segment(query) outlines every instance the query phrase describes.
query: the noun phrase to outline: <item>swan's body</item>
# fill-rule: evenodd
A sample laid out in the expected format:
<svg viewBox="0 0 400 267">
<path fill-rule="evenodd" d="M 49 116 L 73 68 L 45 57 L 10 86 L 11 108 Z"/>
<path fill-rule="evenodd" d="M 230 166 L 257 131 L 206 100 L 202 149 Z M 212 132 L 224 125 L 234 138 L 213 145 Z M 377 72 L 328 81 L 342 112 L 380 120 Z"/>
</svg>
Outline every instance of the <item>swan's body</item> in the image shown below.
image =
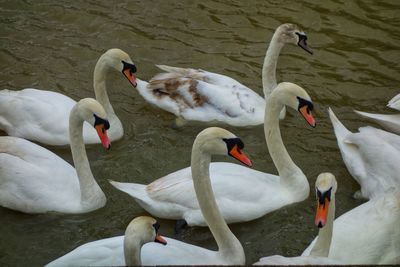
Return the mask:
<svg viewBox="0 0 400 267">
<path fill-rule="evenodd" d="M 372 120 L 378 123 L 388 130 L 399 135 L 400 135 L 400 114 L 376 114 L 358 111 L 354 111 L 357 113 L 362 116 Z M 389 101 L 387 105 L 389 107 L 400 111 L 400 94 L 398 94 Z"/>
<path fill-rule="evenodd" d="M 106 130 L 109 126 L 105 111 L 99 103 L 93 99 L 83 99 L 71 110 L 70 121 L 71 150 L 75 168 L 52 152 L 23 138 L 4 136 L 0 138 L 0 206 L 28 213 L 58 212 L 67 213 L 79 213 L 88 212 L 104 206 L 106 202 L 106 197 L 96 182 L 91 172 L 82 138 L 82 128 L 85 120 L 96 128 L 104 146 L 108 148 L 109 144 Z"/>
<path fill-rule="evenodd" d="M 289 204 L 301 201 L 309 196 L 309 185 L 306 177 L 300 169 L 294 164 L 284 146 L 281 137 L 279 127 L 279 115 L 282 108 L 286 105 L 295 109 L 312 107 L 310 98 L 306 92 L 298 86 L 290 83 L 280 83 L 270 96 L 265 112 L 265 134 L 270 153 L 279 172 L 279 176 L 254 170 L 230 163 L 212 163 L 210 169 L 212 184 L 217 203 L 225 220 L 230 223 L 249 221 L 261 217 L 267 213 Z M 111 182 L 116 188 L 129 194 L 145 209 L 154 216 L 169 219 L 183 219 L 191 226 L 195 225 L 202 226 L 206 225 L 193 191 L 192 175 L 190 168 L 185 168 L 161 178 L 147 185 L 128 183 Z M 310 124 L 316 124 L 310 114 L 308 118 Z"/>
<path fill-rule="evenodd" d="M 220 212 L 215 200 L 209 177 L 209 166 L 212 154 L 228 154 L 236 158 L 247 165 L 251 166 L 251 162 L 242 152 L 243 145 L 242 141 L 231 133 L 220 128 L 207 128 L 197 136 L 193 145 L 192 154 L 192 164 L 193 180 L 195 191 L 200 207 L 219 248 L 217 252 L 209 250 L 172 239 L 166 238 L 168 246 L 162 246 L 152 243 L 147 244 L 142 247 L 141 256 L 143 265 L 241 265 L 245 263 L 245 257 L 243 248 L 238 240 L 229 229 Z M 115 237 L 85 244 L 79 247 L 62 257 L 50 263 L 48 266 L 58 266 L 107 265 L 112 266 L 125 264 L 122 257 L 122 237 Z"/>
<path fill-rule="evenodd" d="M 171 67 L 163 65 L 157 66 L 167 72 L 159 74 L 152 78 L 149 83 L 139 80 L 137 82 L 137 88 L 139 92 L 146 101 L 178 116 L 177 125 L 185 121 L 191 121 L 210 122 L 214 121 L 223 122 L 235 126 L 239 126 L 258 125 L 264 122 L 265 99 L 252 90 L 233 79 L 227 76 L 202 70 Z M 262 74 L 264 93 L 266 98 L 268 97 L 277 84 L 275 75 L 277 62 L 279 54 L 285 43 L 293 43 L 298 45 L 312 54 L 306 43 L 306 37 L 304 33 L 298 30 L 296 26 L 291 24 L 282 24 L 275 32 L 270 43 L 264 62 Z"/>
<path fill-rule="evenodd" d="M 352 133 L 340 122 L 331 109 L 329 109 L 329 113 L 330 117 L 341 153 L 344 162 L 349 172 L 361 186 L 361 195 L 356 196 L 369 199 L 379 195 L 385 194 L 391 187 L 400 188 L 400 136 L 378 129 L 369 126 L 359 128 L 359 133 Z"/>
<path fill-rule="evenodd" d="M 333 229 L 333 235 L 329 255 L 330 259 L 338 260 L 346 264 L 400 264 L 400 229 L 399 225 L 400 217 L 400 192 L 395 190 L 388 190 L 386 194 L 378 196 L 338 217 L 334 222 Z M 316 240 L 314 240 L 302 255 L 308 255 Z"/>
<path fill-rule="evenodd" d="M 68 135 L 69 122 L 68 118 L 70 112 L 76 103 L 73 99 L 62 94 L 50 91 L 29 88 L 19 91 L 13 91 L 5 89 L 0 91 L 0 129 L 5 131 L 8 135 L 22 138 L 50 145 L 64 145 L 69 144 L 69 133 Z M 111 141 L 120 139 L 123 135 L 123 128 L 109 101 L 106 89 L 106 74 L 111 69 L 115 69 L 122 72 L 126 75 L 133 85 L 136 85 L 135 79 L 129 72 L 135 71 L 135 67 L 127 54 L 121 50 L 117 49 L 110 49 L 99 58 L 94 71 L 94 87 L 96 98 L 106 111 L 111 125 L 109 135 Z M 83 135 L 85 144 L 99 143 L 99 139 L 94 128 L 85 122 Z"/>
<path fill-rule="evenodd" d="M 318 205 L 316 215 L 315 224 L 320 228 L 316 243 L 315 243 L 310 252 L 311 255 L 294 257 L 285 257 L 277 255 L 262 258 L 254 265 L 328 265 L 343 264 L 343 262 L 328 258 L 332 236 L 333 224 L 335 213 L 335 195 L 337 188 L 337 183 L 335 177 L 330 173 L 321 173 L 316 180 L 316 196 Z"/>
</svg>

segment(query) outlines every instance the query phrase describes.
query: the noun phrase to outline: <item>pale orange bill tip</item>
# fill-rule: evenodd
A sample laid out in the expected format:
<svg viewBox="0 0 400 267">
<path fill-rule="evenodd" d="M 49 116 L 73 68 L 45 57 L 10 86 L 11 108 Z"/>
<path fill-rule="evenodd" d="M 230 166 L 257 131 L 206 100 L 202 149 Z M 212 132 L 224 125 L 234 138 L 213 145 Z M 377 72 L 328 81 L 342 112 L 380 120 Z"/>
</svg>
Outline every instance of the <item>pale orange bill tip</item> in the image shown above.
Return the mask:
<svg viewBox="0 0 400 267">
<path fill-rule="evenodd" d="M 301 107 L 299 110 L 302 115 L 310 126 L 314 127 L 316 126 L 316 122 L 314 117 L 313 117 L 311 112 L 308 112 L 308 108 L 305 104 L 305 106 Z"/>
</svg>

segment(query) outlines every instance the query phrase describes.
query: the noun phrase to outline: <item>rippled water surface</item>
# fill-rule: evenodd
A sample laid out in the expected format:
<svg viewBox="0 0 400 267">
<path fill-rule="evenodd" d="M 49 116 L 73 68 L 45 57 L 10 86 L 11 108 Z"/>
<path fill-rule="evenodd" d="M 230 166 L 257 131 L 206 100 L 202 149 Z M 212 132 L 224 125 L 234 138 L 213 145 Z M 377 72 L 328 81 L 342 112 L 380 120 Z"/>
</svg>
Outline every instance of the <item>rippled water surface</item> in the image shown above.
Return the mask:
<svg viewBox="0 0 400 267">
<path fill-rule="evenodd" d="M 266 48 L 275 28 L 285 22 L 296 23 L 307 32 L 310 46 L 316 51 L 312 57 L 294 45 L 283 48 L 278 64 L 277 77 L 279 81 L 292 81 L 304 87 L 313 99 L 316 109 L 317 128 L 311 129 L 294 110 L 280 126 L 284 141 L 291 156 L 308 177 L 312 189 L 318 173 L 329 170 L 338 178 L 337 216 L 362 203 L 351 198 L 358 186 L 347 171 L 342 161 L 327 113 L 328 106 L 332 107 L 341 121 L 352 131 L 368 123 L 353 113 L 353 109 L 384 113 L 391 113 L 385 106 L 388 100 L 399 92 L 400 32 L 399 1 L 301 1 L 217 1 L 213 0 L 191 1 L 63 1 L 0 1 L 0 89 L 8 88 L 14 90 L 30 87 L 56 91 L 76 99 L 93 96 L 92 73 L 98 57 L 109 48 L 118 47 L 129 53 L 138 68 L 137 76 L 144 80 L 150 79 L 158 71 L 154 64 L 200 68 L 228 75 L 240 81 L 261 94 L 261 70 Z M 189 165 L 191 145 L 196 134 L 206 126 L 194 123 L 177 130 L 171 127 L 174 116 L 147 104 L 119 73 L 109 73 L 108 86 L 111 101 L 124 126 L 125 134 L 123 139 L 114 143 L 111 151 L 104 151 L 100 145 L 87 147 L 93 173 L 109 200 L 105 207 L 89 214 L 77 215 L 28 215 L 0 208 L 0 266 L 40 266 L 89 241 L 122 234 L 132 217 L 147 214 L 131 198 L 111 187 L 107 180 L 147 182 Z M 263 256 L 276 254 L 295 256 L 300 254 L 318 232 L 313 224 L 314 208 L 314 197 L 313 190 L 308 200 L 286 207 L 252 222 L 232 225 L 232 229 L 244 246 L 248 264 Z M 253 161 L 255 169 L 276 173 L 265 144 L 263 127 L 236 128 L 223 126 L 244 139 L 247 153 Z M 207 228 L 191 228 L 178 237 L 187 242 L 213 249 L 217 246 Z M 173 237 L 173 221 L 160 220 L 162 234 Z M 68 161 L 72 162 L 69 148 L 49 148 Z"/>
</svg>

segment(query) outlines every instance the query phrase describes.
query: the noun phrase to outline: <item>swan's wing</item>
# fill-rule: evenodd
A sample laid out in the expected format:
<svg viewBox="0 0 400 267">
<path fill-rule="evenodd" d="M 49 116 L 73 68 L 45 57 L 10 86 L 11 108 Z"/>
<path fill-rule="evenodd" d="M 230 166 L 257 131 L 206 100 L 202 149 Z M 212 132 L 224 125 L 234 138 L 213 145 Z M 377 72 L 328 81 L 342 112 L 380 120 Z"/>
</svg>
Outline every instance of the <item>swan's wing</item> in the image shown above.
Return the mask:
<svg viewBox="0 0 400 267">
<path fill-rule="evenodd" d="M 400 111 L 400 94 L 398 94 L 392 98 L 388 103 L 387 106 L 389 107 Z"/>
<path fill-rule="evenodd" d="M 361 181 L 362 191 L 366 192 L 370 198 L 380 194 L 383 194 L 392 187 L 400 189 L 400 136 L 378 129 L 371 127 L 361 127 L 359 133 L 354 133 L 348 137 L 348 141 L 357 146 L 359 155 L 364 163 L 364 167 L 366 171 L 366 175 Z"/>
<path fill-rule="evenodd" d="M 263 257 L 257 262 L 253 264 L 256 265 L 304 265 L 342 265 L 345 263 L 334 259 L 331 259 L 326 257 L 308 256 L 289 257 L 285 257 L 280 255 L 272 255 L 274 256 Z"/>
<path fill-rule="evenodd" d="M 329 257 L 330 258 L 342 261 L 348 264 L 398 264 L 400 261 L 400 254 L 398 253 L 400 246 L 400 227 L 397 226 L 400 219 L 400 195 L 398 191 L 392 190 L 385 195 L 372 199 L 337 218 L 334 222 L 333 231 L 333 235 Z M 309 255 L 311 249 L 314 245 L 316 240 L 314 240 L 301 255 Z"/>
<path fill-rule="evenodd" d="M 378 123 L 384 127 L 384 128 L 397 134 L 400 134 L 400 114 L 376 114 L 364 112 L 359 111 L 355 110 L 356 113 L 364 117 L 374 121 Z"/>
<path fill-rule="evenodd" d="M 11 135 L 54 145 L 69 143 L 68 136 L 69 115 L 70 111 L 76 102 L 70 98 L 61 94 L 55 92 L 33 89 L 26 89 L 19 91 L 4 90 L 0 91 L 0 126 Z"/>
<path fill-rule="evenodd" d="M 269 212 L 277 209 L 294 201 L 293 196 L 285 187 L 280 184 L 278 176 L 273 175 L 257 171 L 237 164 L 218 162 L 213 162 L 210 167 L 210 177 L 213 190 L 218 206 L 225 220 L 229 223 L 248 221 L 262 216 Z M 184 217 L 189 224 L 194 225 L 205 225 L 194 190 L 190 169 L 189 167 L 157 180 L 149 185 L 148 195 L 154 201 L 158 203 L 157 206 L 168 204 L 168 208 L 164 206 L 170 213 L 161 215 L 166 216 L 174 212 Z M 176 210 L 176 205 L 180 207 L 179 211 Z"/>
<path fill-rule="evenodd" d="M 253 91 L 246 87 L 242 87 L 234 85 L 230 86 L 222 86 L 204 81 L 204 79 L 197 79 L 190 77 L 186 77 L 179 73 L 164 73 L 156 76 L 150 81 L 146 88 L 152 92 L 150 103 L 151 102 L 156 105 L 188 120 L 205 121 L 221 121 L 236 125 L 242 125 L 259 124 L 263 122 L 265 100 Z"/>
<path fill-rule="evenodd" d="M 119 236 L 115 237 L 109 238 L 95 241 L 84 244 L 76 248 L 70 252 L 59 258 L 47 264 L 46 267 L 77 266 L 124 266 L 125 264 L 124 254 L 123 247 L 123 242 L 124 236 Z"/>
<path fill-rule="evenodd" d="M 170 238 L 164 237 L 167 242 L 165 246 L 161 244 L 153 242 L 147 243 L 141 247 L 141 259 L 143 265 L 182 265 L 209 264 L 223 264 L 216 252 L 212 251 L 176 240 Z M 46 267 L 79 266 L 125 266 L 125 261 L 124 256 L 123 245 L 124 235 L 110 238 L 98 240 L 81 245 L 70 252 L 46 265 Z"/>
<path fill-rule="evenodd" d="M 266 174 L 237 164 L 218 162 L 214 162 L 210 164 L 210 178 L 214 193 L 217 199 L 228 199 L 240 201 L 250 202 L 261 198 L 260 192 L 256 186 L 269 178 L 271 183 L 278 183 L 279 178 L 275 176 L 270 177 Z M 147 190 L 150 197 L 155 200 L 162 202 L 178 203 L 184 205 L 189 208 L 199 208 L 194 189 L 190 167 L 188 167 L 156 180 L 147 186 Z M 254 190 L 254 192 L 250 192 L 246 190 Z"/>
<path fill-rule="evenodd" d="M 164 246 L 158 243 L 153 242 L 147 243 L 142 247 L 141 256 L 143 265 L 210 265 L 208 264 L 216 265 L 227 264 L 216 251 L 209 250 L 204 248 L 186 243 L 173 239 L 169 238 L 165 238 L 168 244 Z"/>
<path fill-rule="evenodd" d="M 206 71 L 205 70 L 188 68 L 182 68 L 174 67 L 163 65 L 155 65 L 159 68 L 167 72 L 168 73 L 161 73 L 157 75 L 152 79 L 161 79 L 169 77 L 182 77 L 189 78 L 206 82 L 206 83 L 228 88 L 241 88 L 246 91 L 248 90 L 252 91 L 251 89 L 240 83 L 234 79 L 228 76 Z"/>
<path fill-rule="evenodd" d="M 73 207 L 80 199 L 80 191 L 75 169 L 69 164 L 55 154 L 48 150 L 24 139 L 15 137 L 4 136 L 0 138 L 0 204 L 5 207 L 30 213 L 44 212 L 54 210 L 54 207 L 58 207 L 60 203 L 66 203 L 64 208 Z"/>
<path fill-rule="evenodd" d="M 330 108 L 328 110 L 330 119 L 333 126 L 338 145 L 344 162 L 347 168 L 351 175 L 355 178 L 357 182 L 361 184 L 363 177 L 366 177 L 367 173 L 366 168 L 365 170 L 364 162 L 361 157 L 359 151 L 358 147 L 349 141 L 349 137 L 354 134 L 348 130 L 339 120 Z"/>
</svg>

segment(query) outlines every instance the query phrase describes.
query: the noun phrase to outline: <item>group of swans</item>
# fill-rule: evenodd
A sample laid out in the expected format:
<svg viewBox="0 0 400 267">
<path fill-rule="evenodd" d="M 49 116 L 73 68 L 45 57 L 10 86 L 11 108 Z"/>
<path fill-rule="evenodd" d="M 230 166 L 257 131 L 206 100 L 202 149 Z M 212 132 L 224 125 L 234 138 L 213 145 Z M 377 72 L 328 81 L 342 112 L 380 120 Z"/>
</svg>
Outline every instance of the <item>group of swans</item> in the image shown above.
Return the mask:
<svg viewBox="0 0 400 267">
<path fill-rule="evenodd" d="M 90 98 L 85 98 L 76 103 L 69 114 L 69 135 L 71 139 L 71 151 L 75 168 L 54 153 L 40 146 L 22 138 L 9 136 L 0 136 L 0 206 L 28 213 L 60 212 L 65 213 L 82 213 L 91 211 L 104 206 L 106 202 L 106 197 L 94 178 L 89 165 L 83 140 L 83 125 L 85 121 L 97 130 L 98 138 L 107 149 L 111 146 L 107 134 L 107 130 L 110 126 L 107 118 L 107 114 L 103 107 L 95 100 Z"/>
<path fill-rule="evenodd" d="M 68 96 L 55 92 L 29 88 L 18 91 L 13 91 L 5 89 L 0 91 L 0 129 L 4 131 L 9 135 L 19 137 L 49 145 L 65 145 L 70 143 L 69 134 L 69 115 L 76 102 Z M 102 105 L 106 112 L 111 125 L 109 133 L 110 140 L 113 141 L 120 139 L 123 135 L 123 128 L 121 122 L 115 114 L 112 106 L 109 100 L 106 88 L 106 81 L 107 73 L 112 69 L 122 72 L 128 79 L 133 86 L 136 86 L 136 79 L 133 73 L 136 72 L 136 67 L 133 63 L 128 54 L 119 49 L 110 49 L 101 56 L 97 62 L 94 71 L 94 89 L 96 100 Z M 83 129 L 84 143 L 87 144 L 99 143 L 96 131 L 89 125 L 85 123 Z"/>
<path fill-rule="evenodd" d="M 310 97 L 304 89 L 294 84 L 285 82 L 278 85 L 267 99 L 264 128 L 267 145 L 270 153 L 279 175 L 275 175 L 254 170 L 231 163 L 216 162 L 211 164 L 210 171 L 212 184 L 217 203 L 225 220 L 229 223 L 243 222 L 255 219 L 291 203 L 302 201 L 309 196 L 309 184 L 307 178 L 301 170 L 291 159 L 282 141 L 279 126 L 279 116 L 282 108 L 286 106 L 298 110 L 311 126 L 315 127 L 315 121 L 311 113 L 313 106 Z M 116 188 L 129 194 L 145 209 L 154 216 L 169 219 L 184 219 L 189 226 L 205 226 L 206 223 L 194 193 L 192 178 L 192 166 L 175 172 L 154 181 L 148 185 L 132 183 L 125 183 L 111 182 Z M 194 148 L 193 154 L 202 154 Z"/>
<path fill-rule="evenodd" d="M 242 151 L 244 144 L 239 138 L 230 132 L 221 128 L 212 127 L 204 130 L 197 135 L 192 148 L 191 165 L 193 176 L 193 184 L 200 208 L 203 213 L 204 218 L 210 229 L 215 239 L 218 246 L 218 250 L 214 251 L 206 249 L 169 238 L 165 238 L 168 245 L 164 246 L 153 243 L 148 243 L 142 247 L 141 254 L 142 263 L 145 265 L 202 265 L 206 264 L 221 265 L 241 265 L 245 264 L 245 256 L 243 248 L 239 241 L 230 230 L 225 221 L 222 215 L 215 199 L 210 179 L 210 172 L 209 168 L 212 155 L 229 155 L 250 166 L 251 162 Z M 80 266 L 85 265 L 90 266 L 101 265 L 106 266 L 125 265 L 123 259 L 124 244 L 123 242 L 124 236 L 119 236 L 85 244 L 47 265 L 48 267 L 53 266 Z"/>
</svg>

